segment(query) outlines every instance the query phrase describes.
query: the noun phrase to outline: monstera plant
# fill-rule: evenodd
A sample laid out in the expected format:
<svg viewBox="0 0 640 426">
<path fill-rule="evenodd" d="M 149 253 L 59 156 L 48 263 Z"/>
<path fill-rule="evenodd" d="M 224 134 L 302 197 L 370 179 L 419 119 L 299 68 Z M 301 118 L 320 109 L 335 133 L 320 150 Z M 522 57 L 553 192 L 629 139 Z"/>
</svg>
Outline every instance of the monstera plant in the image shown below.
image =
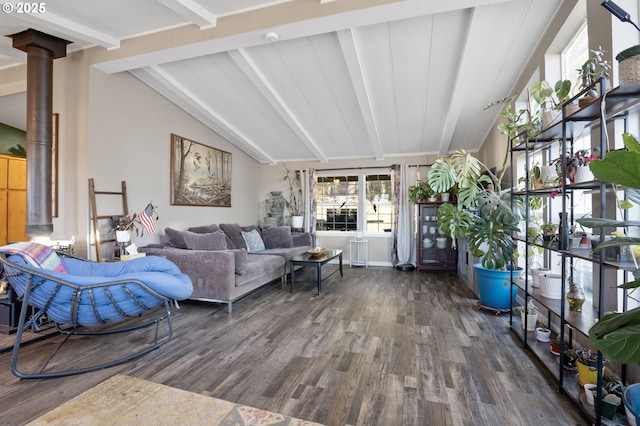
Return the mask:
<svg viewBox="0 0 640 426">
<path fill-rule="evenodd" d="M 512 272 L 508 268 L 518 247 L 511 234 L 519 230 L 518 224 L 525 212 L 525 202 L 520 198 L 511 198 L 511 190 L 500 190 L 505 168 L 497 176 L 485 165 L 470 154 L 461 149 L 448 156 L 435 161 L 429 173 L 428 180 L 431 187 L 437 192 L 445 192 L 454 186 L 458 187 L 457 204 L 445 203 L 438 210 L 437 223 L 441 230 L 451 238 L 454 246 L 457 238 L 467 237 L 471 253 L 480 258 L 480 262 L 473 265 L 478 277 L 478 287 L 481 305 L 493 309 L 509 309 L 517 289 L 511 286 Z M 512 271 L 517 276 L 520 272 Z"/>
<path fill-rule="evenodd" d="M 458 185 L 458 199 L 456 204 L 445 203 L 440 207 L 437 219 L 438 226 L 455 242 L 457 238 L 467 237 L 472 252 L 480 257 L 482 265 L 488 269 L 504 269 L 511 260 L 516 249 L 516 244 L 512 237 L 512 233 L 518 231 L 518 224 L 524 213 L 524 204 L 521 198 L 511 198 L 509 190 L 499 190 L 504 173 L 495 174 L 479 160 L 462 149 L 448 156 L 436 160 L 430 171 L 428 179 L 431 187 L 437 192 L 445 192 L 454 186 Z"/>
<path fill-rule="evenodd" d="M 589 331 L 589 340 L 592 345 L 603 353 L 605 357 L 613 361 L 623 363 L 640 363 L 640 307 L 624 312 L 614 312 L 605 314 Z M 636 138 L 629 134 L 624 134 L 623 138 L 626 149 L 608 152 L 603 160 L 592 160 L 589 165 L 595 177 L 600 181 L 623 186 L 628 199 L 636 202 L 640 201 L 640 144 Z M 640 221 L 621 221 L 610 219 L 584 218 L 576 220 L 580 225 L 593 228 L 612 227 L 627 229 L 640 226 Z M 635 245 L 640 244 L 640 237 L 616 236 L 610 240 L 602 242 L 593 250 L 597 253 L 607 247 Z M 640 269 L 636 269 L 633 273 L 633 280 L 617 287 L 626 289 L 634 290 L 640 286 Z M 624 207 L 629 207 L 624 203 L 619 203 Z"/>
</svg>

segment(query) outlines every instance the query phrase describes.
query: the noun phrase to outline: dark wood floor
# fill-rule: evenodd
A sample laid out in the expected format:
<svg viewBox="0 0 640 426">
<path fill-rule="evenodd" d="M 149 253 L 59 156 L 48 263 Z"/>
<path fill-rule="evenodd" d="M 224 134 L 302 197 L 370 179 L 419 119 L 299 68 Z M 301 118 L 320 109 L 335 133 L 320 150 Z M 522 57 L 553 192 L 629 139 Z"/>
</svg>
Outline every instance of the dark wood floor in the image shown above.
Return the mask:
<svg viewBox="0 0 640 426">
<path fill-rule="evenodd" d="M 275 283 L 238 302 L 229 316 L 222 306 L 184 301 L 174 317 L 175 337 L 170 343 L 139 359 L 109 369 L 66 378 L 43 380 L 19 380 L 10 373 L 10 353 L 0 354 L 0 424 L 22 424 L 46 412 L 119 372 L 175 387 L 330 425 L 565 425 L 587 424 L 574 406 L 552 386 L 507 330 L 507 319 L 477 309 L 475 297 L 452 273 L 400 272 L 390 268 L 345 268 L 345 277 L 334 276 L 323 284 L 323 297 L 316 297 L 313 283 L 297 284 L 293 296 Z M 68 348 L 74 352 L 60 354 L 81 361 L 121 353 L 139 343 L 141 335 L 75 339 Z M 25 359 L 30 367 L 36 359 L 43 359 L 59 340 L 57 336 L 25 347 Z"/>
</svg>

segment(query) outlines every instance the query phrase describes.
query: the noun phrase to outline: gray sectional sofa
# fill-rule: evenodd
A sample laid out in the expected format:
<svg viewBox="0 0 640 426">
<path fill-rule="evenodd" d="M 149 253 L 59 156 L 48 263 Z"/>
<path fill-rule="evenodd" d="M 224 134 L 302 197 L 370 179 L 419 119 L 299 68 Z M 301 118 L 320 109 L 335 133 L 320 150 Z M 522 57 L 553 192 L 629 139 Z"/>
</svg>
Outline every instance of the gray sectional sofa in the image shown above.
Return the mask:
<svg viewBox="0 0 640 426">
<path fill-rule="evenodd" d="M 166 244 L 155 244 L 140 248 L 140 251 L 152 255 L 162 256 L 175 263 L 181 271 L 191 278 L 193 285 L 193 292 L 190 299 L 228 304 L 228 312 L 232 313 L 232 303 L 252 291 L 277 279 L 284 280 L 288 272 L 289 258 L 305 252 L 313 247 L 313 239 L 310 233 L 291 233 L 289 227 L 269 227 L 262 230 L 255 226 L 241 226 L 237 224 L 216 224 L 189 228 L 186 232 L 165 228 Z"/>
</svg>

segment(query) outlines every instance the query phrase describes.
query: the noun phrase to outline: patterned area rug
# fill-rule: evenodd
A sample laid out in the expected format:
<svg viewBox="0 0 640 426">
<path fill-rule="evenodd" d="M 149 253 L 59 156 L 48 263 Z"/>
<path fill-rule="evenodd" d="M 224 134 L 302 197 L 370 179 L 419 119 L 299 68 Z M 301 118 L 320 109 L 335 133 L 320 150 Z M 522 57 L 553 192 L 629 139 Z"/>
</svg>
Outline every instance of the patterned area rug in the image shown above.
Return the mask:
<svg viewBox="0 0 640 426">
<path fill-rule="evenodd" d="M 29 423 L 31 425 L 128 425 L 137 424 L 176 425 L 180 424 L 222 426 L 313 426 L 318 424 L 263 410 L 236 404 L 226 401 L 119 374 L 109 379 Z"/>
</svg>

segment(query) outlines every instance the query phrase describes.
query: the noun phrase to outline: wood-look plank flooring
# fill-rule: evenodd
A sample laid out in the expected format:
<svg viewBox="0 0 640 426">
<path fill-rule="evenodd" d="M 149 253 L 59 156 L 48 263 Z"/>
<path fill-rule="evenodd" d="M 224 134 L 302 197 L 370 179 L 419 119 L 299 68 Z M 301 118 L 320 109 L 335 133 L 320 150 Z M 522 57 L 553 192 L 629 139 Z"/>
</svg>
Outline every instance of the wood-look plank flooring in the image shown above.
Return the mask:
<svg viewBox="0 0 640 426">
<path fill-rule="evenodd" d="M 507 316 L 500 317 L 477 309 L 475 298 L 464 282 L 451 273 L 403 272 L 381 267 L 355 268 L 346 267 L 344 279 L 336 274 L 323 284 L 323 296 L 316 296 L 311 274 L 306 283 L 297 281 L 294 295 L 276 282 L 235 303 L 231 316 L 223 305 L 183 301 L 174 316 L 174 339 L 162 348 L 128 363 L 96 372 L 64 378 L 41 380 L 19 380 L 10 373 L 10 352 L 0 355 L 0 423 L 9 425 L 26 423 L 119 372 L 170 386 L 330 425 L 587 425 L 577 409 L 548 380 L 508 331 Z M 123 353 L 141 341 L 146 334 L 120 335 L 73 339 L 59 357 L 83 362 Z M 59 340 L 57 336 L 24 347 L 24 361 L 30 367 L 46 357 Z"/>
</svg>

